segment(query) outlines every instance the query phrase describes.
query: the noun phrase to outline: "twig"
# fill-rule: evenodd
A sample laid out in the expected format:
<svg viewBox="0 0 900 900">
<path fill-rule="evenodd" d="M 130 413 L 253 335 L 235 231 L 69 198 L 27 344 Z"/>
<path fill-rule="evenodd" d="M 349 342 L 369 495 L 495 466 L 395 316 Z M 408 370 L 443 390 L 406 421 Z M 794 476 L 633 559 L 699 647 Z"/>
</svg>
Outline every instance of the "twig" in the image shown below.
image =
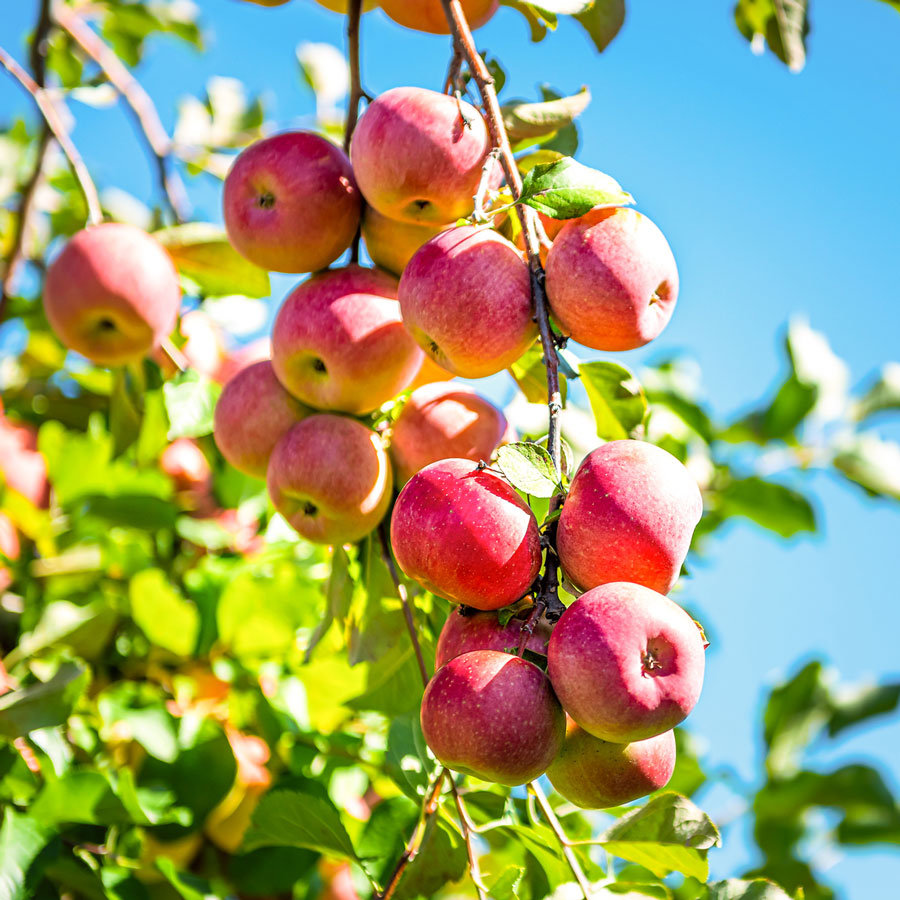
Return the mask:
<svg viewBox="0 0 900 900">
<path fill-rule="evenodd" d="M 451 789 L 457 809 L 461 832 L 467 849 L 469 869 L 479 900 L 488 900 L 488 892 L 483 883 L 479 865 L 472 838 L 472 834 L 475 829 L 464 803 L 462 796 L 459 792 L 457 786 L 451 776 L 450 781 Z"/>
<path fill-rule="evenodd" d="M 349 153 L 351 141 L 359 116 L 359 106 L 362 99 L 368 96 L 363 89 L 361 83 L 360 44 L 360 26 L 363 0 L 349 0 L 347 15 L 347 50 L 349 62 L 351 84 L 346 119 L 343 145 L 345 152 Z M 350 247 L 350 263 L 358 264 L 361 235 L 361 228 L 358 228 Z"/>
<path fill-rule="evenodd" d="M 133 74 L 114 52 L 73 9 L 60 3 L 54 7 L 54 17 L 58 23 L 99 67 L 109 82 L 126 102 L 155 161 L 161 190 L 176 222 L 181 223 L 188 220 L 190 212 L 186 189 L 174 166 L 172 154 L 173 144 L 161 121 L 153 100 Z"/>
<path fill-rule="evenodd" d="M 457 89 L 463 60 L 463 55 L 459 45 L 454 41 L 454 50 L 445 80 L 444 93 L 451 94 Z"/>
<path fill-rule="evenodd" d="M 473 216 L 476 222 L 483 223 L 490 220 L 490 216 L 485 213 L 485 200 L 490 184 L 490 179 L 497 161 L 500 151 L 495 147 L 487 156 L 484 163 L 481 176 L 477 190 L 474 196 L 474 207 Z"/>
<path fill-rule="evenodd" d="M 428 671 L 426 666 L 416 630 L 415 623 L 406 587 L 401 579 L 392 554 L 386 525 L 384 521 L 379 525 L 378 532 L 381 545 L 383 559 L 388 569 L 396 591 L 402 605 L 407 628 L 415 653 L 423 684 L 427 686 L 429 679 Z"/>
<path fill-rule="evenodd" d="M 0 47 L 0 63 L 20 84 L 32 97 L 51 132 L 60 145 L 71 167 L 86 204 L 88 223 L 99 224 L 103 218 L 99 197 L 95 186 L 80 155 L 71 140 L 65 126 L 61 120 L 54 101 L 46 90 L 39 86 L 14 58 L 9 55 L 4 49 Z"/>
<path fill-rule="evenodd" d="M 173 344 L 168 337 L 161 341 L 159 349 L 164 355 L 181 374 L 190 369 L 190 364 L 186 356 Z"/>
<path fill-rule="evenodd" d="M 585 900 L 591 900 L 592 893 L 590 884 L 574 853 L 558 819 L 541 787 L 537 781 L 528 783 L 528 790 L 535 796 L 548 823 L 560 844 L 564 856 L 581 890 Z"/>
</svg>

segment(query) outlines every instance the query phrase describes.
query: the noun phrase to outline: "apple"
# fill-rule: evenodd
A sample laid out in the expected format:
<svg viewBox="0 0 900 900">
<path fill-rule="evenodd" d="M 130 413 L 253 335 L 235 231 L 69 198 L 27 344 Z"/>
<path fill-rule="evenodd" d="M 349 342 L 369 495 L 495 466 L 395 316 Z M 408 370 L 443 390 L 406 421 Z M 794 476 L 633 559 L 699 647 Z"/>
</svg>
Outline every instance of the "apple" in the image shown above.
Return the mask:
<svg viewBox="0 0 900 900">
<path fill-rule="evenodd" d="M 373 411 L 407 387 L 421 366 L 422 354 L 403 325 L 396 296 L 397 281 L 385 272 L 352 265 L 321 273 L 303 282 L 287 297 L 276 318 L 272 333 L 273 365 L 278 378 L 292 395 L 318 409 L 363 414 Z"/>
<path fill-rule="evenodd" d="M 21 548 L 18 533 L 11 519 L 4 512 L 0 511 L 0 556 L 10 561 L 17 561 L 21 552 Z M 0 564 L 0 593 L 6 590 L 12 582 L 12 576 L 10 570 L 4 565 Z M 0 695 L 3 693 L 4 678 L 0 677 Z M 0 672 L 1 677 L 6 673 Z"/>
<path fill-rule="evenodd" d="M 544 673 L 533 663 L 498 650 L 476 650 L 456 657 L 439 669 L 426 688 L 421 705 L 421 724 L 425 741 L 441 764 L 464 774 L 511 786 L 523 784 L 540 777 L 561 750 L 565 731 L 564 713 Z"/>
<path fill-rule="evenodd" d="M 349 160 L 341 148 L 317 134 L 301 131 L 283 133 L 255 142 L 238 156 L 225 181 L 223 195 L 224 220 L 228 237 L 235 249 L 253 263 L 268 270 L 289 273 L 313 272 L 326 267 L 349 247 L 359 227 L 361 201 Z"/>
<path fill-rule="evenodd" d="M 219 450 L 229 463 L 246 474 L 260 478 L 265 477 L 272 449 L 285 431 L 311 413 L 286 391 L 275 375 L 271 362 L 262 361 L 244 368 L 227 383 L 218 400 L 214 416 L 214 437 Z"/>
<path fill-rule="evenodd" d="M 301 536 L 315 543 L 338 545 L 360 540 L 377 526 L 387 511 L 391 500 L 392 476 L 390 464 L 380 436 L 356 420 L 337 415 L 321 414 L 311 416 L 290 428 L 274 447 L 268 467 L 267 483 L 270 496 L 275 507 Z"/>
<path fill-rule="evenodd" d="M 461 226 L 439 234 L 422 246 L 404 270 L 398 294 L 404 323 L 420 346 L 443 368 L 467 378 L 485 377 L 505 369 L 518 359 L 534 341 L 538 332 L 533 317 L 529 268 L 513 244 L 492 230 L 470 226 Z"/>
<path fill-rule="evenodd" d="M 603 585 L 588 591 L 567 608 L 553 630 L 548 647 L 548 676 L 567 713 L 590 735 L 616 743 L 628 743 L 649 738 L 676 727 L 692 710 L 700 695 L 704 670 L 704 643 L 699 627 L 682 608 L 663 595 L 639 585 L 622 582 Z"/>
<path fill-rule="evenodd" d="M 670 320 L 677 299 L 679 282 L 675 259 L 663 234 L 651 220 L 635 210 L 624 208 L 598 208 L 566 224 L 557 235 L 547 256 L 546 287 L 552 313 L 566 335 L 589 348 L 606 351 L 623 351 L 641 347 L 658 336 Z"/>
<path fill-rule="evenodd" d="M 465 653 L 477 650 L 492 650 L 516 652 L 523 635 L 524 617 L 512 617 L 504 627 L 495 612 L 464 611 L 455 608 L 449 615 L 438 638 L 436 649 L 435 669 L 439 669 L 452 659 Z M 549 626 L 539 623 L 534 632 L 527 638 L 526 649 L 540 655 L 546 655 L 550 632 Z"/>
<path fill-rule="evenodd" d="M 678 460 L 666 451 L 648 442 L 629 440 L 607 442 L 585 458 L 574 477 L 559 520 L 557 546 L 560 562 L 567 576 L 580 589 L 589 589 L 608 582 L 627 581 L 643 585 L 664 594 L 669 592 L 677 579 L 689 548 L 693 531 L 702 514 L 702 497 L 694 478 Z"/>
<path fill-rule="evenodd" d="M 247 2 L 266 7 L 275 7 L 284 5 L 290 0 L 244 0 Z"/>
<path fill-rule="evenodd" d="M 450 600 L 482 610 L 494 610 L 515 602 L 527 593 L 540 569 L 541 547 L 538 523 L 530 509 L 508 483 L 469 460 L 447 459 L 429 465 L 412 477 L 401 491 L 394 507 L 391 524 L 391 541 L 398 564 L 405 574 L 433 593 Z"/>
<path fill-rule="evenodd" d="M 414 390 L 424 385 L 449 381 L 456 377 L 454 373 L 440 366 L 427 354 L 423 354 L 423 362 L 417 374 L 407 390 Z"/>
<path fill-rule="evenodd" d="M 226 356 L 221 330 L 209 315 L 202 310 L 194 309 L 182 315 L 178 324 L 178 332 L 184 340 L 180 350 L 190 368 L 207 377 L 214 379 L 225 363 Z M 157 348 L 151 356 L 159 364 L 167 378 L 173 377 L 177 371 L 174 364 L 163 351 Z"/>
<path fill-rule="evenodd" d="M 353 135 L 350 154 L 357 183 L 369 206 L 390 219 L 414 223 L 446 226 L 471 213 L 474 207 L 473 199 L 480 183 L 484 161 L 491 148 L 487 127 L 481 113 L 468 103 L 438 92 L 416 87 L 396 87 L 378 96 L 363 113 Z"/>
<path fill-rule="evenodd" d="M 381 5 L 386 14 L 397 23 L 414 30 L 435 34 L 449 34 L 450 30 L 441 0 L 380 0 Z M 485 24 L 498 9 L 499 0 L 461 0 L 461 7 L 471 28 L 475 29 Z"/>
<path fill-rule="evenodd" d="M 390 452 L 398 482 L 404 483 L 427 464 L 448 458 L 459 458 L 488 462 L 504 437 L 508 424 L 504 414 L 487 400 L 468 387 L 436 383 L 420 387 L 411 394 L 393 425 Z"/>
<path fill-rule="evenodd" d="M 50 486 L 48 481 L 46 461 L 37 450 L 37 432 L 32 426 L 15 424 L 0 413 L 0 481 L 5 482 L 6 486 L 20 494 L 36 507 L 45 508 L 49 505 Z"/>
<path fill-rule="evenodd" d="M 212 485 L 212 472 L 206 457 L 194 440 L 180 437 L 167 446 L 160 455 L 160 469 L 172 478 L 177 492 L 209 493 Z"/>
<path fill-rule="evenodd" d="M 424 243 L 448 227 L 444 225 L 421 224 L 394 220 L 380 213 L 371 206 L 367 206 L 364 212 L 361 226 L 363 238 L 370 257 L 375 265 L 392 273 L 399 277 L 414 254 Z"/>
<path fill-rule="evenodd" d="M 104 223 L 86 228 L 74 235 L 50 265 L 45 279 L 43 300 L 45 312 L 53 330 L 64 345 L 102 366 L 118 366 L 143 359 L 173 331 L 181 302 L 181 294 L 177 272 L 165 249 L 149 234 L 131 225 L 115 223 Z"/>
<path fill-rule="evenodd" d="M 271 341 L 267 336 L 250 342 L 225 355 L 219 367 L 213 375 L 213 379 L 219 383 L 224 385 L 240 371 L 253 363 L 271 360 Z"/>
<path fill-rule="evenodd" d="M 545 773 L 556 791 L 567 800 L 584 809 L 602 809 L 626 804 L 664 787 L 672 777 L 676 759 L 676 744 L 674 734 L 671 730 L 650 738 L 630 743 L 613 743 L 593 737 L 568 717 L 565 741 L 561 752 Z"/>
</svg>

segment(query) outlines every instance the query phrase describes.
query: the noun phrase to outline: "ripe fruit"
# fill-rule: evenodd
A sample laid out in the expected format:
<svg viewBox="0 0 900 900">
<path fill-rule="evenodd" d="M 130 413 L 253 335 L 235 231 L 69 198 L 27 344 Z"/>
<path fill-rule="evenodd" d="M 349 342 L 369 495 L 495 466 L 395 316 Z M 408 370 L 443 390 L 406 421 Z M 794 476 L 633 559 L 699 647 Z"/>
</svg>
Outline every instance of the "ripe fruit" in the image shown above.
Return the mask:
<svg viewBox="0 0 900 900">
<path fill-rule="evenodd" d="M 540 538 L 537 521 L 529 508 L 509 484 L 469 460 L 449 459 L 431 464 L 413 476 L 400 493 L 394 508 L 391 525 L 391 542 L 399 565 L 405 574 L 439 596 L 483 610 L 497 609 L 515 602 L 526 593 L 537 575 L 541 561 Z"/>
<path fill-rule="evenodd" d="M 631 440 L 620 440 L 607 443 L 588 454 L 576 473 L 559 519 L 557 547 L 561 564 L 569 579 L 580 588 L 589 589 L 608 582 L 627 581 L 643 585 L 664 594 L 670 590 L 677 579 L 689 547 L 693 531 L 702 513 L 702 499 L 694 478 L 674 456 L 650 443 Z"/>
<path fill-rule="evenodd" d="M 250 261 L 268 270 L 291 273 L 313 272 L 328 266 L 348 248 L 359 225 L 361 203 L 350 162 L 343 150 L 321 136 L 308 132 L 288 132 L 257 141 L 238 156 L 225 181 L 223 196 L 224 218 L 229 239 L 235 248 Z"/>
<path fill-rule="evenodd" d="M 357 421 L 342 416 L 314 415 L 295 425 L 276 444 L 269 463 L 267 479 L 268 490 L 275 507 L 301 536 L 315 543 L 342 544 L 359 540 L 374 529 L 385 515 L 391 499 L 392 473 L 388 458 L 378 435 Z"/>
<path fill-rule="evenodd" d="M 467 387 L 437 383 L 423 386 L 412 393 L 393 426 L 390 451 L 398 482 L 405 482 L 426 465 L 443 459 L 462 458 L 474 461 L 489 461 L 502 440 L 508 426 L 506 418 L 494 405 Z"/>
<path fill-rule="evenodd" d="M 566 335 L 590 348 L 607 351 L 623 351 L 643 346 L 659 335 L 670 319 L 677 299 L 679 281 L 675 260 L 663 234 L 649 218 L 628 208 L 600 208 L 566 224 L 555 238 L 547 259 L 546 286 L 552 312 Z"/>
<path fill-rule="evenodd" d="M 194 309 L 182 315 L 178 323 L 178 332 L 185 340 L 180 350 L 190 368 L 207 377 L 215 378 L 225 362 L 226 357 L 221 330 L 209 315 L 202 310 Z M 167 379 L 177 374 L 175 365 L 162 350 L 158 349 L 153 353 L 153 359 L 159 364 Z"/>
<path fill-rule="evenodd" d="M 278 313 L 272 332 L 273 365 L 278 378 L 294 396 L 316 408 L 362 414 L 370 412 L 406 388 L 421 366 L 422 354 L 404 327 L 396 299 L 397 283 L 393 277 L 378 270 L 352 265 L 321 273 L 300 284 L 287 298 Z"/>
<path fill-rule="evenodd" d="M 512 617 L 505 626 L 501 625 L 498 616 L 492 612 L 468 612 L 464 615 L 458 608 L 450 612 L 439 636 L 436 649 L 435 669 L 439 668 L 456 657 L 475 650 L 495 650 L 515 653 L 523 636 L 522 629 L 524 618 Z M 546 655 L 550 629 L 540 624 L 528 639 L 526 649 L 541 655 Z"/>
<path fill-rule="evenodd" d="M 414 390 L 424 385 L 439 382 L 445 382 L 456 378 L 455 374 L 440 366 L 427 354 L 423 354 L 423 362 L 418 372 L 413 381 L 407 389 Z"/>
<path fill-rule="evenodd" d="M 367 107 L 354 132 L 350 153 L 357 182 L 369 206 L 391 219 L 415 223 L 445 225 L 470 214 L 474 208 L 473 198 L 480 182 L 483 162 L 491 147 L 486 124 L 476 108 L 447 95 L 417 87 L 398 87 L 381 94 Z"/>
<path fill-rule="evenodd" d="M 420 346 L 441 366 L 463 377 L 480 378 L 496 373 L 512 364 L 526 351 L 537 335 L 537 327 L 533 320 L 529 270 L 521 255 L 511 243 L 494 231 L 468 226 L 462 226 L 442 233 L 422 246 L 407 266 L 400 281 L 399 298 L 404 322 Z"/>
<path fill-rule="evenodd" d="M 265 477 L 270 455 L 275 444 L 290 427 L 311 413 L 286 391 L 276 377 L 270 361 L 261 361 L 241 370 L 225 386 L 216 405 L 214 420 L 214 438 L 221 453 L 234 467 L 246 474 L 261 478 Z"/>
<path fill-rule="evenodd" d="M 195 442 L 187 438 L 179 438 L 167 446 L 160 456 L 160 469 L 171 477 L 178 492 L 207 492 L 211 489 L 212 473 L 208 462 L 202 451 Z"/>
<path fill-rule="evenodd" d="M 565 740 L 561 751 L 547 771 L 547 776 L 558 793 L 571 802 L 585 809 L 603 809 L 628 803 L 664 787 L 673 774 L 676 758 L 675 734 L 670 730 L 648 739 L 627 744 L 613 743 L 593 737 L 568 718 Z"/>
<path fill-rule="evenodd" d="M 116 366 L 139 360 L 151 352 L 174 328 L 181 300 L 181 292 L 175 267 L 165 250 L 154 238 L 132 225 L 106 223 L 86 228 L 74 235 L 50 266 L 45 280 L 43 302 L 51 326 L 63 344 L 99 365 Z"/>
<path fill-rule="evenodd" d="M 12 561 L 18 560 L 21 552 L 21 548 L 18 533 L 11 519 L 0 510 L 0 556 Z M 0 563 L 0 592 L 5 591 L 12 582 L 12 575 L 6 566 Z M 4 693 L 3 687 L 4 679 L 0 676 L 0 694 Z M 6 673 L 0 673 L 1 676 Z"/>
<path fill-rule="evenodd" d="M 268 7 L 274 7 L 284 5 L 290 0 L 245 0 L 245 2 L 254 3 L 252 4 Z"/>
<path fill-rule="evenodd" d="M 704 646 L 700 630 L 684 610 L 666 597 L 640 585 L 621 582 L 603 585 L 584 594 L 565 611 L 553 631 L 548 648 L 548 675 L 566 711 L 585 731 L 604 740 L 623 743 L 642 740 L 672 729 L 690 713 L 699 697 L 704 673 Z"/>
<path fill-rule="evenodd" d="M 397 23 L 411 29 L 434 34 L 449 34 L 450 32 L 441 0 L 381 0 L 381 5 L 386 14 Z M 461 6 L 471 28 L 477 28 L 483 25 L 493 16 L 499 5 L 498 0 L 462 0 Z"/>
<path fill-rule="evenodd" d="M 497 650 L 478 650 L 456 657 L 440 669 L 427 685 L 421 707 L 421 725 L 426 742 L 441 763 L 459 772 L 510 786 L 522 784 L 541 776 L 560 751 L 565 731 L 564 714 L 543 672 L 531 662 Z"/>
<path fill-rule="evenodd" d="M 424 243 L 444 230 L 446 226 L 405 222 L 395 220 L 381 214 L 371 206 L 367 206 L 364 213 L 361 228 L 367 250 L 374 264 L 394 274 L 399 277 L 414 254 Z"/>
<path fill-rule="evenodd" d="M 0 483 L 5 483 L 8 488 L 19 493 L 35 506 L 45 509 L 49 504 L 50 487 L 48 482 L 46 460 L 37 450 L 37 434 L 35 429 L 28 425 L 16 425 L 3 415 L 0 406 Z"/>
<path fill-rule="evenodd" d="M 240 371 L 254 363 L 262 361 L 269 361 L 271 357 L 271 341 L 267 336 L 250 342 L 227 354 L 218 369 L 214 374 L 214 380 L 224 385 Z"/>
</svg>

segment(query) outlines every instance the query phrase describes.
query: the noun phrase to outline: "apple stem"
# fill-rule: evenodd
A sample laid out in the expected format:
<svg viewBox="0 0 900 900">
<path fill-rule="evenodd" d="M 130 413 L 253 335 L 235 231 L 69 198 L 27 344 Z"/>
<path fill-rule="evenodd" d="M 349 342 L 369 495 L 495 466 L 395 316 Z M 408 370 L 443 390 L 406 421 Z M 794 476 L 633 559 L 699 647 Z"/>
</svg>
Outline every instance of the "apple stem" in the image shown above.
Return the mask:
<svg viewBox="0 0 900 900">
<path fill-rule="evenodd" d="M 56 4 L 53 15 L 60 27 L 71 36 L 89 58 L 93 60 L 130 109 L 151 155 L 155 160 L 160 188 L 176 224 L 185 223 L 190 217 L 190 206 L 184 184 L 174 166 L 173 143 L 162 123 L 152 98 L 115 53 L 74 10 L 62 4 Z"/>
<path fill-rule="evenodd" d="M 170 338 L 166 338 L 160 344 L 160 350 L 180 373 L 186 372 L 191 367 L 186 357 L 172 342 Z"/>
<path fill-rule="evenodd" d="M 70 166 L 84 198 L 87 209 L 87 221 L 92 225 L 101 223 L 104 219 L 97 189 L 59 114 L 54 97 L 31 77 L 13 57 L 0 46 L 0 63 L 32 97 L 49 129 L 60 146 Z M 65 105 L 60 98 L 59 105 Z"/>
<path fill-rule="evenodd" d="M 470 874 L 479 900 L 488 900 L 489 894 L 483 883 L 479 864 L 472 838 L 474 826 L 458 788 L 452 777 L 449 777 L 450 787 L 457 809 L 460 827 L 467 851 Z"/>
</svg>

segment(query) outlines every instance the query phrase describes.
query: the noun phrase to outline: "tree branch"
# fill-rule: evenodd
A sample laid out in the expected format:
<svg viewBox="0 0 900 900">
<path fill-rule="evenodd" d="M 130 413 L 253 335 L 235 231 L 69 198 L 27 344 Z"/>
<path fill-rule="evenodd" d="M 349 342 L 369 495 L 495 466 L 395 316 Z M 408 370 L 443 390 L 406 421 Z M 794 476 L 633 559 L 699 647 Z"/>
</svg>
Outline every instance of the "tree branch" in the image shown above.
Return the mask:
<svg viewBox="0 0 900 900">
<path fill-rule="evenodd" d="M 85 201 L 90 224 L 99 224 L 104 219 L 97 190 L 81 157 L 69 136 L 68 132 L 59 115 L 54 101 L 48 92 L 39 86 L 14 58 L 9 55 L 4 49 L 0 47 L 0 63 L 20 84 L 32 97 L 51 132 L 60 145 L 69 163 Z"/>
<path fill-rule="evenodd" d="M 153 100 L 133 74 L 115 53 L 73 8 L 58 3 L 54 10 L 54 17 L 58 23 L 99 67 L 109 82 L 125 101 L 131 111 L 148 148 L 156 163 L 161 191 L 177 223 L 186 222 L 190 215 L 189 205 L 185 187 L 174 166 L 172 141 L 161 121 Z"/>
<path fill-rule="evenodd" d="M 361 83 L 360 44 L 360 26 L 363 0 L 349 0 L 347 15 L 347 50 L 349 63 L 351 84 L 346 119 L 343 145 L 345 152 L 349 154 L 351 141 L 359 116 L 359 104 L 365 95 Z M 358 228 L 351 245 L 350 263 L 356 264 L 359 260 L 359 249 L 362 230 Z"/>
<path fill-rule="evenodd" d="M 451 789 L 457 809 L 461 832 L 466 845 L 469 869 L 479 900 L 488 900 L 488 892 L 483 883 L 477 856 L 475 852 L 472 835 L 475 829 L 457 786 L 451 776 L 450 781 Z"/>
</svg>

